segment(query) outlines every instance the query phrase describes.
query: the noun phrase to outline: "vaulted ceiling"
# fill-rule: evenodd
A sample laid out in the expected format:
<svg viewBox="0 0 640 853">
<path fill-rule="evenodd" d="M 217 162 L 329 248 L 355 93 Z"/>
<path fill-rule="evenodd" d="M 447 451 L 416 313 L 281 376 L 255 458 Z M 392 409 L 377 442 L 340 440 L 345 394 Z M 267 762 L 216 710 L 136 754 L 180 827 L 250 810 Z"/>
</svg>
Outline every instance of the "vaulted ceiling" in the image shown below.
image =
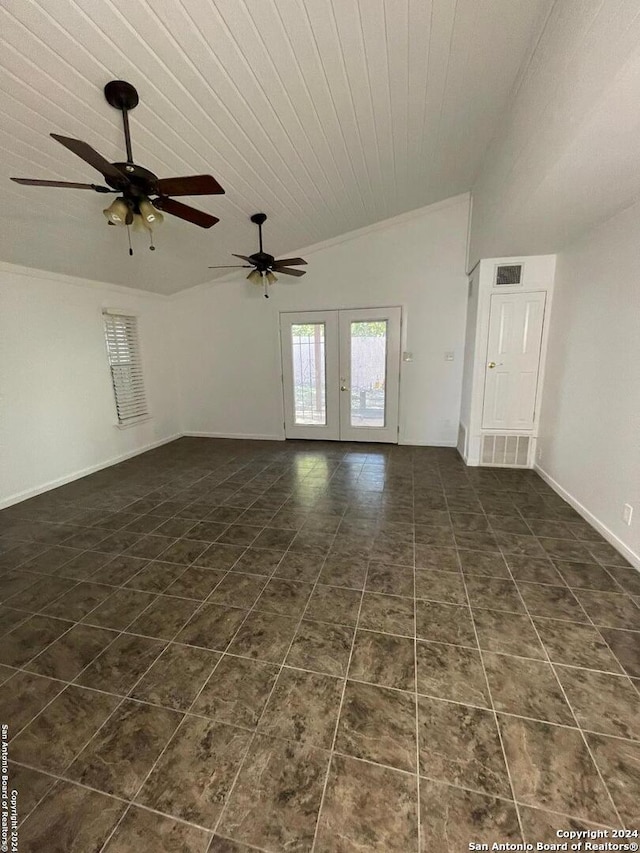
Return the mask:
<svg viewBox="0 0 640 853">
<path fill-rule="evenodd" d="M 550 0 L 139 0 L 125 4 L 111 0 L 3 0 L 0 10 L 0 182 L 4 199 L 0 212 L 0 261 L 168 293 L 212 279 L 208 264 L 232 263 L 229 252 L 249 253 L 255 250 L 255 228 L 247 219 L 260 209 L 269 215 L 264 240 L 273 255 L 294 250 L 470 189 L 518 79 L 527 65 L 551 4 Z M 23 187 L 9 182 L 9 175 L 99 183 L 100 175 L 48 136 L 53 132 L 87 141 L 110 161 L 124 160 L 121 116 L 104 101 L 103 86 L 112 78 L 130 80 L 140 92 L 140 104 L 130 116 L 134 160 L 162 177 L 210 172 L 224 185 L 226 196 L 184 199 L 222 219 L 208 232 L 168 216 L 156 236 L 157 252 L 147 252 L 145 235 L 135 235 L 135 255 L 130 259 L 123 230 L 107 227 L 101 211 L 109 197 L 81 191 Z"/>
<path fill-rule="evenodd" d="M 470 243 L 470 264 L 483 257 L 555 253 L 598 224 L 640 198 L 640 4 L 634 0 L 557 0 L 536 46 L 534 57 L 522 75 L 499 134 L 494 137 L 473 190 L 473 218 Z"/>
</svg>

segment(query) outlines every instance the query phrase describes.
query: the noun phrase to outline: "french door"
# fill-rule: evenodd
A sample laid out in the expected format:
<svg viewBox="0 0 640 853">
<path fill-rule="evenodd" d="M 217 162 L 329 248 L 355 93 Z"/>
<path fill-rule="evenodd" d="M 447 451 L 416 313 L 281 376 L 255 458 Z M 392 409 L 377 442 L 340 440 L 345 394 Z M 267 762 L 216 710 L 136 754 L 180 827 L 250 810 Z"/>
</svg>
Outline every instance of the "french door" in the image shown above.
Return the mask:
<svg viewBox="0 0 640 853">
<path fill-rule="evenodd" d="M 303 438 L 396 443 L 398 436 L 398 420 L 401 308 L 387 308 L 281 313 L 280 318 L 285 415 L 285 434 L 287 438 Z"/>
</svg>

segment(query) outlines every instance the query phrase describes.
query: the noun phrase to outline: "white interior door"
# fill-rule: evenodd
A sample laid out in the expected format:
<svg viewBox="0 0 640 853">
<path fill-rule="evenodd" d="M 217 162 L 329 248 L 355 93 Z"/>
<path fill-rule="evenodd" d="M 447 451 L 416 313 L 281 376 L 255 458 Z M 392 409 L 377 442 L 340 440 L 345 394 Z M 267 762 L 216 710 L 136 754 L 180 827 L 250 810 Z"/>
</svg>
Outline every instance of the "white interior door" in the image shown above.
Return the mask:
<svg viewBox="0 0 640 853">
<path fill-rule="evenodd" d="M 531 429 L 534 424 L 546 292 L 542 292 L 491 295 L 491 299 L 482 427 L 492 429 Z"/>
<path fill-rule="evenodd" d="M 286 437 L 357 441 L 397 442 L 398 420 L 401 308 L 379 308 L 340 311 L 283 313 L 280 317 Z"/>
</svg>

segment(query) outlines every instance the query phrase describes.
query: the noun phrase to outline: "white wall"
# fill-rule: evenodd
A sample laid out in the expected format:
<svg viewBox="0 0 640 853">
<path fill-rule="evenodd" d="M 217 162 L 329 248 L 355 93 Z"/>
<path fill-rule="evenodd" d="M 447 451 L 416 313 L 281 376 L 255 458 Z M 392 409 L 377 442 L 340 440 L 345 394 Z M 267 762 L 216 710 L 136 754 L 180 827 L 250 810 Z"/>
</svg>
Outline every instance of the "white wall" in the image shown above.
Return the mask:
<svg viewBox="0 0 640 853">
<path fill-rule="evenodd" d="M 172 354 L 170 344 L 170 304 L 166 298 L 126 289 L 0 264 L 0 506 L 7 505 L 171 438 L 180 432 Z M 124 309 L 138 315 L 144 371 L 152 419 L 128 429 L 118 429 L 104 340 L 101 311 L 103 307 Z"/>
<path fill-rule="evenodd" d="M 554 305 L 552 312 L 540 430 L 541 469 L 637 556 L 635 562 L 640 565 L 640 205 L 635 204 L 558 254 L 557 260 Z M 622 520 L 623 503 L 634 505 L 633 525 L 629 528 Z"/>
<path fill-rule="evenodd" d="M 174 297 L 177 324 L 179 373 L 185 431 L 194 433 L 271 438 L 283 438 L 283 417 L 278 312 L 397 305 L 403 306 L 403 349 L 413 351 L 414 362 L 402 365 L 400 400 L 400 442 L 410 444 L 456 444 L 458 428 L 466 309 L 467 282 L 464 270 L 469 206 L 469 197 L 465 194 L 301 252 L 309 263 L 307 275 L 301 279 L 287 279 L 284 275 L 271 290 L 271 299 L 265 300 L 258 289 L 247 283 L 242 269 L 230 281 L 201 286 Z M 454 362 L 444 362 L 444 352 L 455 352 Z M 228 248 L 247 252 L 241 246 Z"/>
</svg>

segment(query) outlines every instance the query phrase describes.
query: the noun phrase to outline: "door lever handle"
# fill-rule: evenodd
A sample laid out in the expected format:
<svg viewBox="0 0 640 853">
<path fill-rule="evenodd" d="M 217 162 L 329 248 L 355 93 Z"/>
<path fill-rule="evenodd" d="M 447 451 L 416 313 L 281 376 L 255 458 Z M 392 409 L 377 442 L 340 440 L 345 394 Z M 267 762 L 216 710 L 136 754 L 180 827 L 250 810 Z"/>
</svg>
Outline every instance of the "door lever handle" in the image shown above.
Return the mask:
<svg viewBox="0 0 640 853">
<path fill-rule="evenodd" d="M 341 385 L 340 390 L 342 391 L 346 391 L 350 390 L 344 385 Z"/>
<path fill-rule="evenodd" d="M 492 361 L 490 363 L 489 361 L 488 367 L 489 369 L 493 369 L 497 366 L 502 366 L 503 363 L 501 363 L 497 364 L 496 362 Z"/>
</svg>

